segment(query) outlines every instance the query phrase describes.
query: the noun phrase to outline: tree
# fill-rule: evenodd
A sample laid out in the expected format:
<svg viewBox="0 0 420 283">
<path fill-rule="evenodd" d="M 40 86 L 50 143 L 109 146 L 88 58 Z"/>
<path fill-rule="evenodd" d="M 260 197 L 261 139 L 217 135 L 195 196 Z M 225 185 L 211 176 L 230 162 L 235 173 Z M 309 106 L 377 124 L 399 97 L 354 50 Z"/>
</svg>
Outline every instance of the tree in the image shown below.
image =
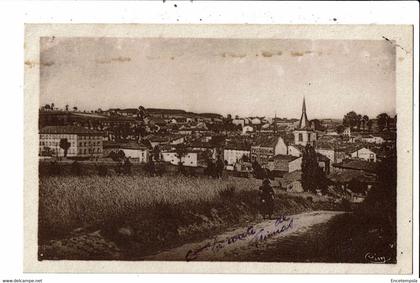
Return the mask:
<svg viewBox="0 0 420 283">
<path fill-rule="evenodd" d="M 67 138 L 64 138 L 60 139 L 60 144 L 59 142 L 60 149 L 61 147 L 64 151 L 64 157 L 67 157 L 67 153 L 69 148 L 70 148 L 71 145 L 70 142 L 68 142 Z"/>
<path fill-rule="evenodd" d="M 360 132 L 361 126 L 361 124 L 363 119 L 362 115 L 358 114 L 357 117 L 357 127 Z"/>
<path fill-rule="evenodd" d="M 254 160 L 252 163 L 253 175 L 254 173 L 255 178 L 259 179 L 263 179 L 267 177 L 266 175 L 266 171 L 262 167 L 257 160 Z"/>
<path fill-rule="evenodd" d="M 397 157 L 395 148 L 388 153 L 386 158 L 378 163 L 377 172 L 377 184 L 369 192 L 366 199 L 363 203 L 363 217 L 366 218 L 371 227 L 378 227 L 383 231 L 382 235 L 384 238 L 383 240 L 395 246 L 397 229 L 396 228 L 397 221 L 396 219 L 397 215 L 396 211 L 397 201 Z"/>
<path fill-rule="evenodd" d="M 75 106 L 73 108 L 74 113 L 75 112 L 79 109 Z"/>
<path fill-rule="evenodd" d="M 69 105 L 67 105 L 69 104 L 65 105 L 65 111 L 69 111 Z"/>
<path fill-rule="evenodd" d="M 159 161 L 160 160 L 161 152 L 159 145 L 156 145 L 153 149 L 152 153 L 153 157 L 153 158 L 155 161 Z"/>
<path fill-rule="evenodd" d="M 51 103 L 51 110 L 54 110 L 54 103 Z"/>
<path fill-rule="evenodd" d="M 137 117 L 142 121 L 144 121 L 145 116 L 146 118 L 147 113 L 146 109 L 142 106 L 139 106 L 138 109 Z"/>
<path fill-rule="evenodd" d="M 302 160 L 302 186 L 305 191 L 309 191 L 314 193 L 318 190 L 325 191 L 327 184 L 327 179 L 323 170 L 319 167 L 317 159 L 317 155 L 314 148 L 309 144 L 307 144 L 304 150 Z"/>
<path fill-rule="evenodd" d="M 188 152 L 187 151 L 186 147 L 182 144 L 181 144 L 177 146 L 175 150 L 176 157 L 179 159 L 178 164 L 178 170 L 180 174 L 186 175 L 186 171 L 184 167 L 184 163 L 182 160 L 182 158 L 186 156 Z"/>
<path fill-rule="evenodd" d="M 358 116 L 356 112 L 352 111 L 351 111 L 344 116 L 343 120 L 343 124 L 345 127 L 349 127 L 353 128 L 357 126 L 358 124 Z"/>
<path fill-rule="evenodd" d="M 378 129 L 381 131 L 388 127 L 389 126 L 389 122 L 390 118 L 388 114 L 384 113 L 382 113 L 378 115 L 377 118 Z"/>
<path fill-rule="evenodd" d="M 367 126 L 368 126 L 369 118 L 367 115 L 364 115 L 362 119 L 363 119 L 363 130 L 366 130 Z"/>
<path fill-rule="evenodd" d="M 368 130 L 371 131 L 373 123 L 373 121 L 372 120 L 368 120 L 367 125 Z"/>
<path fill-rule="evenodd" d="M 337 133 L 340 134 L 344 132 L 345 128 L 343 125 L 338 125 L 336 128 Z"/>
<path fill-rule="evenodd" d="M 243 154 L 241 158 L 242 161 L 245 162 L 250 162 L 250 159 L 248 155 L 244 154 Z"/>
<path fill-rule="evenodd" d="M 311 128 L 313 128 L 315 130 L 320 130 L 320 131 L 324 130 L 324 126 L 323 128 L 321 121 L 317 119 L 314 119 L 310 121 Z"/>
</svg>

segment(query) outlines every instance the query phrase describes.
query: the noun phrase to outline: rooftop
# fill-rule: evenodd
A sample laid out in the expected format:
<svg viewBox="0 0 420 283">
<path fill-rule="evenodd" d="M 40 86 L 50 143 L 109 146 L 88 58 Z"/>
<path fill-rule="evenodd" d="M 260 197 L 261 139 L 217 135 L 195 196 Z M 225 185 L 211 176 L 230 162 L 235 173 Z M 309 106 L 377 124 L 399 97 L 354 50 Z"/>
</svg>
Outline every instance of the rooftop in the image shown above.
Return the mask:
<svg viewBox="0 0 420 283">
<path fill-rule="evenodd" d="M 375 173 L 377 165 L 374 163 L 366 161 L 361 160 L 347 159 L 342 162 L 337 164 L 333 164 L 334 167 L 344 169 L 360 170 L 363 171 Z"/>
<path fill-rule="evenodd" d="M 288 155 L 284 155 L 278 154 L 280 155 L 276 155 L 272 158 L 274 158 L 274 160 L 284 160 L 289 162 L 297 159 L 300 158 L 300 157 Z"/>
<path fill-rule="evenodd" d="M 47 126 L 39 130 L 40 135 L 41 134 L 70 134 L 91 135 L 103 135 L 104 133 L 99 131 L 93 130 L 78 126 Z"/>
<path fill-rule="evenodd" d="M 147 149 L 148 147 L 146 145 L 137 143 L 136 142 L 120 143 L 116 142 L 104 141 L 103 146 L 105 148 L 109 148 L 128 149 Z"/>
</svg>

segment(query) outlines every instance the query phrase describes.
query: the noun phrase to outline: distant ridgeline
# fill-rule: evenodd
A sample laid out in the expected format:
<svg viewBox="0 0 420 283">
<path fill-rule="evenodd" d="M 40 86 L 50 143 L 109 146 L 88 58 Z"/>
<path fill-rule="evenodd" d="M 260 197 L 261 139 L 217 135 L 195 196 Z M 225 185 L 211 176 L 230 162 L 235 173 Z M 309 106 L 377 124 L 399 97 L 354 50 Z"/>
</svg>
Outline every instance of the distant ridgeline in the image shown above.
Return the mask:
<svg viewBox="0 0 420 283">
<path fill-rule="evenodd" d="M 194 121 L 198 121 L 202 120 L 208 122 L 222 122 L 223 115 L 213 113 L 196 113 L 178 109 L 171 109 L 149 108 L 143 109 L 143 113 L 136 108 L 127 108 L 123 109 L 117 108 L 113 108 L 106 110 L 99 109 L 94 111 L 80 111 L 76 109 L 68 110 L 60 110 L 42 107 L 39 112 L 39 128 L 47 126 L 60 126 L 71 125 L 76 123 L 89 125 L 89 123 L 94 124 L 108 121 L 115 122 L 120 122 L 124 123 L 129 122 L 133 122 L 142 115 L 145 117 L 160 119 L 190 119 Z"/>
</svg>

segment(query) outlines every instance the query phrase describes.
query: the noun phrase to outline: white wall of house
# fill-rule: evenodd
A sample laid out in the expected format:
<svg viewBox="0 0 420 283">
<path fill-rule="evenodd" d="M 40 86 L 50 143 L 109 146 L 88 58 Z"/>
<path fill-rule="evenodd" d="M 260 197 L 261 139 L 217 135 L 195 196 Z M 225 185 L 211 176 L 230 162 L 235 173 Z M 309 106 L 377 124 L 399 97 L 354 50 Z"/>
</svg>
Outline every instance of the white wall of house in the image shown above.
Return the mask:
<svg viewBox="0 0 420 283">
<path fill-rule="evenodd" d="M 351 135 L 351 131 L 350 127 L 348 127 L 344 129 L 343 134 L 345 136 L 346 136 L 350 137 Z"/>
<path fill-rule="evenodd" d="M 63 139 L 67 139 L 67 140 L 70 144 L 70 146 L 68 150 L 67 155 L 69 157 L 77 156 L 78 155 L 77 146 L 77 135 L 75 134 L 40 134 L 40 142 L 39 147 L 40 153 L 47 148 L 48 148 L 52 151 L 53 155 L 54 156 L 63 157 L 64 155 L 64 151 L 60 146 L 60 140 Z"/>
<path fill-rule="evenodd" d="M 243 119 L 233 119 L 232 122 L 234 125 L 241 125 L 241 127 L 244 127 L 245 125 L 245 120 Z"/>
<path fill-rule="evenodd" d="M 181 162 L 183 163 L 183 166 L 196 167 L 198 166 L 198 153 L 194 152 L 190 152 L 181 158 Z M 162 152 L 162 159 L 166 162 L 168 162 L 174 165 L 178 165 L 180 160 L 175 152 Z"/>
<path fill-rule="evenodd" d="M 249 132 L 253 132 L 253 127 L 246 125 L 248 126 L 244 126 L 242 129 L 242 134 L 245 134 Z"/>
<path fill-rule="evenodd" d="M 361 159 L 367 161 L 371 161 L 376 162 L 376 154 L 372 151 L 370 149 L 364 148 L 362 148 L 352 153 L 351 156 L 352 158 L 356 158 Z"/>
<path fill-rule="evenodd" d="M 316 152 L 321 154 L 325 156 L 330 160 L 330 164 L 335 163 L 336 161 L 335 151 L 332 149 L 316 148 L 315 150 Z"/>
<path fill-rule="evenodd" d="M 283 139 L 284 138 L 279 137 L 276 145 L 275 146 L 274 151 L 274 155 L 279 155 L 279 154 L 283 155 L 287 155 L 288 153 L 288 148 L 286 144 Z"/>
<path fill-rule="evenodd" d="M 181 144 L 184 143 L 185 139 L 184 137 L 181 137 L 179 138 L 174 139 L 169 143 L 175 145 L 177 144 Z"/>
<path fill-rule="evenodd" d="M 385 140 L 381 137 L 375 136 L 368 136 L 370 137 L 366 137 L 362 138 L 363 143 L 364 142 L 371 143 L 381 144 L 384 143 Z"/>
<path fill-rule="evenodd" d="M 60 139 L 66 139 L 71 144 L 67 152 L 67 157 L 73 157 L 77 156 L 88 157 L 92 156 L 95 157 L 101 156 L 103 153 L 103 137 L 94 135 L 63 134 L 40 134 L 39 149 L 41 154 L 46 148 L 50 148 L 54 156 L 63 157 L 64 155 L 64 150 L 60 146 Z"/>
<path fill-rule="evenodd" d="M 251 118 L 251 122 L 253 125 L 257 125 L 261 124 L 261 120 L 258 118 L 253 118 L 252 120 Z"/>
<path fill-rule="evenodd" d="M 374 136 L 374 142 L 377 144 L 381 144 L 385 142 L 384 138 L 376 136 Z"/>
<path fill-rule="evenodd" d="M 226 160 L 229 165 L 233 165 L 245 155 L 246 156 L 250 157 L 250 151 L 246 150 L 236 149 L 224 149 L 224 153 L 223 151 L 224 156 L 224 160 Z"/>
<path fill-rule="evenodd" d="M 147 163 L 149 159 L 149 151 L 146 149 L 126 149 L 122 148 L 120 149 L 124 152 L 125 156 L 130 158 L 137 159 L 139 163 Z"/>
<path fill-rule="evenodd" d="M 289 145 L 288 148 L 288 155 L 297 156 L 302 156 L 303 153 L 296 147 L 292 145 Z"/>
<path fill-rule="evenodd" d="M 297 145 L 301 145 L 305 146 L 309 143 L 311 144 L 316 141 L 316 133 L 311 131 L 299 130 L 295 130 L 294 133 L 294 143 Z"/>
<path fill-rule="evenodd" d="M 296 159 L 289 162 L 288 167 L 289 165 L 289 172 L 291 172 L 301 170 L 302 161 L 302 157 L 300 157 Z"/>
</svg>

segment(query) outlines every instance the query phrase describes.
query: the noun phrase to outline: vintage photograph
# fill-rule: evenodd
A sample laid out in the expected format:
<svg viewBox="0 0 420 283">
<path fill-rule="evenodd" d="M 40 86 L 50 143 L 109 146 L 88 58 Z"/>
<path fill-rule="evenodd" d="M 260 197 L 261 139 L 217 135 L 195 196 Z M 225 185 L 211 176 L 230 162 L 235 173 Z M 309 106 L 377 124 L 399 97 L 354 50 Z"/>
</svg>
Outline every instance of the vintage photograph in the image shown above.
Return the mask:
<svg viewBox="0 0 420 283">
<path fill-rule="evenodd" d="M 370 39 L 323 39 L 239 37 L 185 37 L 63 36 L 58 34 L 39 37 L 39 63 L 25 60 L 25 68 L 39 68 L 39 103 L 35 119 L 38 129 L 33 151 L 37 152 L 38 181 L 35 189 L 38 198 L 36 232 L 38 261 L 131 261 L 303 263 L 346 263 L 396 265 L 398 261 L 400 232 L 397 221 L 397 183 L 398 143 L 401 133 L 397 126 L 397 64 L 406 58 L 398 55 L 409 50 L 386 36 Z"/>
<path fill-rule="evenodd" d="M 396 263 L 396 173 L 395 46 L 386 40 L 366 41 L 320 40 L 189 39 L 58 38 L 41 38 L 40 71 L 39 147 L 39 259 L 180 260 L 228 261 L 369 262 Z"/>
</svg>

